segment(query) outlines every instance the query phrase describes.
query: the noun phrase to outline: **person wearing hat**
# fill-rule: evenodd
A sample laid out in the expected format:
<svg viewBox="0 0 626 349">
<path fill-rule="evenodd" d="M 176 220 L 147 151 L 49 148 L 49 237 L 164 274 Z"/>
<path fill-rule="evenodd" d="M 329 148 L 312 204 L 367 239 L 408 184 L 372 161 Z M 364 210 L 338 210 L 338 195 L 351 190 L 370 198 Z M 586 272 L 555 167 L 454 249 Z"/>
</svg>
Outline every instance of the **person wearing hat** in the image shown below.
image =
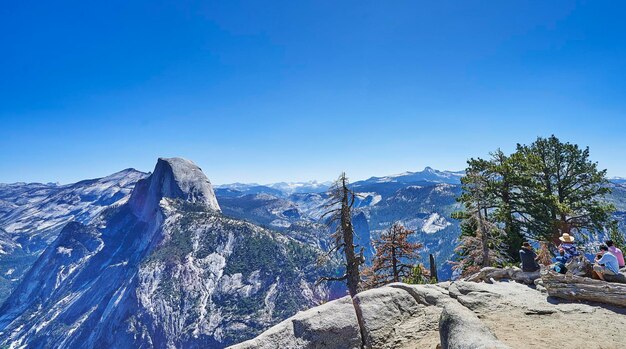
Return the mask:
<svg viewBox="0 0 626 349">
<path fill-rule="evenodd" d="M 527 272 L 534 272 L 539 270 L 541 268 L 537 262 L 538 257 L 532 248 L 532 247 L 528 242 L 524 242 L 519 252 L 521 262 L 522 271 Z"/>
<path fill-rule="evenodd" d="M 576 247 L 573 243 L 575 241 L 575 237 L 565 232 L 559 239 L 562 243 L 557 248 L 564 251 L 564 256 L 566 260 L 565 263 L 569 262 L 573 257 L 580 255 Z"/>
</svg>

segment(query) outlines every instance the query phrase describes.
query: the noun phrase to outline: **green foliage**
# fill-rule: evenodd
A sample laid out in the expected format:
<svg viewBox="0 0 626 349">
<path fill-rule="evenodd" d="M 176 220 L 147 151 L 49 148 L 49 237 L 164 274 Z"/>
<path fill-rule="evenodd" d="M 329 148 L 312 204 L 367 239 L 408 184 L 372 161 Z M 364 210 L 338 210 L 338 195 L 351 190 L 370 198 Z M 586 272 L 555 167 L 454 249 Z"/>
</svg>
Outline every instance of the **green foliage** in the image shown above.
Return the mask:
<svg viewBox="0 0 626 349">
<path fill-rule="evenodd" d="M 463 193 L 459 201 L 463 203 L 466 211 L 476 213 L 476 205 L 480 204 L 484 212 L 479 218 L 497 225 L 503 230 L 498 234 L 500 239 L 498 245 L 505 247 L 507 259 L 515 261 L 519 259 L 517 251 L 524 239 L 520 223 L 515 217 L 515 213 L 521 200 L 519 187 L 520 183 L 520 167 L 515 157 L 506 156 L 500 149 L 490 154 L 490 160 L 479 159 L 469 159 L 466 175 L 462 180 Z"/>
<path fill-rule="evenodd" d="M 11 254 L 3 256 L 0 260 L 0 286 L 0 306 L 19 283 L 19 281 L 10 281 L 14 278 L 19 275 L 23 277 L 29 268 L 36 260 L 38 256 L 27 254 L 18 249 Z M 6 272 L 10 269 L 15 269 L 11 275 L 6 275 Z"/>
<path fill-rule="evenodd" d="M 429 271 L 425 268 L 423 264 L 419 263 L 421 264 L 414 265 L 411 270 L 407 277 L 403 278 L 403 282 L 409 284 L 423 284 L 436 283 L 435 279 L 430 277 Z"/>
<path fill-rule="evenodd" d="M 626 251 L 626 238 L 624 234 L 619 230 L 618 225 L 616 221 L 613 221 L 608 229 L 608 235 L 610 240 L 612 240 L 615 246 L 623 251 Z"/>
<path fill-rule="evenodd" d="M 172 203 L 178 211 L 183 213 L 174 224 L 171 229 L 172 232 L 167 242 L 161 245 L 154 250 L 144 263 L 150 263 L 156 261 L 163 261 L 167 263 L 181 263 L 185 257 L 194 251 L 194 245 L 192 238 L 194 235 L 194 227 L 201 221 L 215 221 L 221 217 L 220 214 L 206 210 L 204 206 L 179 200 Z M 217 246 L 223 245 L 227 242 L 227 237 L 215 231 L 208 230 L 199 235 L 199 241 L 196 257 L 203 258 L 214 252 Z"/>
<path fill-rule="evenodd" d="M 211 296 L 213 304 L 220 304 L 220 313 L 232 323 L 242 323 L 246 328 L 225 331 L 224 336 L 228 343 L 236 343 L 255 336 L 264 330 L 268 323 L 273 323 L 293 315 L 298 311 L 312 306 L 311 300 L 301 292 L 301 279 L 310 285 L 318 279 L 321 270 L 328 271 L 333 266 L 329 263 L 317 267 L 317 258 L 323 253 L 314 246 L 299 242 L 276 232 L 260 228 L 248 223 L 226 217 L 198 206 L 182 202 L 174 202 L 173 207 L 177 216 L 176 221 L 170 221 L 167 230 L 170 233 L 151 254 L 143 267 L 151 267 L 150 263 L 158 262 L 164 265 L 163 277 L 156 294 L 174 308 L 182 306 L 191 309 L 197 309 L 199 299 L 191 297 L 183 298 L 181 279 L 175 276 L 175 268 L 189 256 L 197 260 L 219 251 L 226 260 L 223 275 L 232 277 L 239 272 L 245 284 L 260 283 L 258 290 L 249 293 L 241 292 L 216 292 Z M 265 300 L 270 294 L 274 306 L 270 319 L 265 309 Z M 186 320 L 185 327 L 193 324 L 197 315 L 191 314 Z M 254 272 L 254 280 L 250 279 Z"/>
<path fill-rule="evenodd" d="M 463 192 L 458 200 L 463 204 L 464 210 L 453 215 L 462 220 L 460 242 L 455 251 L 458 257 L 458 263 L 452 268 L 461 271 L 463 276 L 478 271 L 481 267 L 496 266 L 513 259 L 505 254 L 505 247 L 506 229 L 511 225 L 502 222 L 503 212 L 508 204 L 503 198 L 502 187 L 503 176 L 494 170 L 492 162 L 480 159 L 469 159 L 466 174 L 461 180 Z M 505 230 L 500 227 L 504 224 Z"/>
<path fill-rule="evenodd" d="M 245 248 L 236 248 L 228 259 L 228 262 L 224 271 L 227 274 L 241 273 L 246 277 L 252 271 L 261 269 L 273 271 L 278 270 L 281 266 L 282 261 L 276 255 L 278 247 L 276 242 L 269 236 L 262 234 L 250 236 L 244 240 Z M 291 260 L 286 262 L 290 264 Z"/>
<path fill-rule="evenodd" d="M 487 234 L 483 234 L 482 230 L 478 227 L 478 217 L 464 212 L 454 215 L 462 220 L 461 227 L 461 233 L 459 239 L 459 244 L 455 250 L 457 256 L 456 261 L 452 263 L 454 270 L 459 270 L 463 276 L 470 275 L 478 271 L 483 267 L 487 266 L 500 267 L 513 261 L 506 256 L 503 232 L 497 226 L 486 221 L 482 222 L 487 226 Z M 483 253 L 486 248 L 487 254 Z"/>
<path fill-rule="evenodd" d="M 168 243 L 154 250 L 152 254 L 147 258 L 145 263 L 150 263 L 156 261 L 164 261 L 168 263 L 182 263 L 185 257 L 193 251 L 193 246 L 190 232 L 184 228 L 185 227 L 180 225 L 174 228 L 169 240 Z"/>
<path fill-rule="evenodd" d="M 602 232 L 610 222 L 614 207 L 604 201 L 604 197 L 610 193 L 609 183 L 606 177 L 606 170 L 598 170 L 597 164 L 589 159 L 589 148 L 581 149 L 578 145 L 562 142 L 554 136 L 547 138 L 539 138 L 529 146 L 518 145 L 515 157 L 521 168 L 521 194 L 524 199 L 520 204 L 518 209 L 520 220 L 528 235 L 537 240 L 558 244 L 558 237 L 564 233 L 576 233 L 583 238 L 587 237 L 588 232 Z"/>
<path fill-rule="evenodd" d="M 464 261 L 463 270 L 476 269 L 476 259 L 481 257 L 476 254 L 475 249 L 483 248 L 482 266 L 489 265 L 484 256 L 488 256 L 490 249 L 497 250 L 505 246 L 507 261 L 517 261 L 519 257 L 517 251 L 525 238 L 558 244 L 558 237 L 564 233 L 577 234 L 583 241 L 591 232 L 603 232 L 611 223 L 611 215 L 615 207 L 604 199 L 610 192 L 609 183 L 606 177 L 606 170 L 598 170 L 596 163 L 589 160 L 589 148 L 581 149 L 576 145 L 562 142 L 554 136 L 547 138 L 539 138 L 530 145 L 517 145 L 517 151 L 509 156 L 498 150 L 492 154 L 490 159 L 470 159 L 462 183 L 463 193 L 458 200 L 465 206 L 462 212 L 455 213 L 454 217 L 461 220 L 461 246 L 456 250 L 461 261 L 473 256 L 475 261 Z"/>
</svg>

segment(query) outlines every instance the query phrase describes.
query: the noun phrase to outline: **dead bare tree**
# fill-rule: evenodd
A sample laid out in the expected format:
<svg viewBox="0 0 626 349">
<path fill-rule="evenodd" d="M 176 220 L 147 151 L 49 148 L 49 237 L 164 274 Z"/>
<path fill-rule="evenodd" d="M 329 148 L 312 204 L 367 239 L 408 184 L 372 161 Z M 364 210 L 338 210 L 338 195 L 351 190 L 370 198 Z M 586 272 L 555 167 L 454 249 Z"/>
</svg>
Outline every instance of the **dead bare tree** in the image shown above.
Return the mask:
<svg viewBox="0 0 626 349">
<path fill-rule="evenodd" d="M 342 173 L 329 190 L 329 201 L 325 205 L 326 212 L 321 218 L 329 217 L 328 222 L 329 226 L 336 226 L 335 231 L 331 234 L 332 244 L 328 255 L 338 252 L 344 255 L 346 273 L 339 277 L 324 277 L 319 281 L 345 281 L 347 285 L 349 293 L 353 298 L 360 290 L 360 267 L 365 261 L 362 247 L 358 255 L 356 251 L 357 247 L 354 243 L 354 231 L 352 223 L 352 210 L 355 199 L 355 193 L 348 188 L 349 183 L 345 173 Z"/>
</svg>

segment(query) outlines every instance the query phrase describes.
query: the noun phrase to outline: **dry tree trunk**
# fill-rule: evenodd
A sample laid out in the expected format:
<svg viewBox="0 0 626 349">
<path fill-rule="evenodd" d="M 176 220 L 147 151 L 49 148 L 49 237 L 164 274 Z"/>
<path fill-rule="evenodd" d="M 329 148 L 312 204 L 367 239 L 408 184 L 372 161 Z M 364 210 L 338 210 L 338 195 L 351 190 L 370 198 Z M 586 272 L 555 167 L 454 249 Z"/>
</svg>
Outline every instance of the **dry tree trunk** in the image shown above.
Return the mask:
<svg viewBox="0 0 626 349">
<path fill-rule="evenodd" d="M 612 283 L 594 279 L 567 274 L 563 275 L 552 271 L 547 271 L 542 273 L 541 277 L 545 288 L 550 296 L 571 300 L 578 301 L 582 300 L 615 305 L 626 307 L 626 284 Z"/>
</svg>

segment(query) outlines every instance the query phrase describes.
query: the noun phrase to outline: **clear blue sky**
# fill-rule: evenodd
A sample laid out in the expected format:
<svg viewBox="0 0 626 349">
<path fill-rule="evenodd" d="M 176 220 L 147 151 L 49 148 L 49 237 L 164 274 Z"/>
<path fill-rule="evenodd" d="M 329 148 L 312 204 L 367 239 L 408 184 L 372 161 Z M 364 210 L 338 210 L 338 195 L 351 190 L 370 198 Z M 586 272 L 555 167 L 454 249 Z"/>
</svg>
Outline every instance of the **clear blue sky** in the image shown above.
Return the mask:
<svg viewBox="0 0 626 349">
<path fill-rule="evenodd" d="M 427 165 L 441 169 L 463 169 L 467 157 L 484 155 L 497 148 L 512 150 L 517 142 L 526 143 L 553 133 L 568 141 L 590 146 L 593 158 L 613 176 L 626 174 L 626 2 L 620 1 L 461 1 L 121 1 L 5 1 L 0 9 L 0 182 L 33 181 L 64 183 L 101 176 L 129 167 L 150 171 L 159 156 L 183 156 L 198 163 L 214 183 L 331 179 L 344 169 L 354 179 L 420 169 Z"/>
</svg>

